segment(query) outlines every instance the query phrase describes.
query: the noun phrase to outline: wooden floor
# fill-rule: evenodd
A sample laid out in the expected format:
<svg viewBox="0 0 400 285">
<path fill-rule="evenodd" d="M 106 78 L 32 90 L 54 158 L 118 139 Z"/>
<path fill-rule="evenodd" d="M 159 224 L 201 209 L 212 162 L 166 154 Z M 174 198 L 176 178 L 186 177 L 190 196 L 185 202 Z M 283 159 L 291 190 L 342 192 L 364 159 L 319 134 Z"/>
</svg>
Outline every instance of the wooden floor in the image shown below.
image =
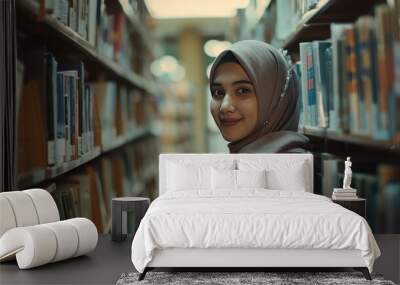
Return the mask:
<svg viewBox="0 0 400 285">
<path fill-rule="evenodd" d="M 1 264 L 0 267 L 0 285 L 17 284 L 115 284 L 121 274 L 125 272 L 130 272 L 134 271 L 130 256 L 130 252 L 132 236 L 124 242 L 118 243 L 112 242 L 109 235 L 101 235 L 96 250 L 87 256 L 84 256 L 28 270 L 19 270 L 15 261 Z M 400 235 L 376 235 L 375 237 L 383 254 L 376 262 L 374 268 L 374 272 L 383 274 L 385 278 L 393 281 L 398 284 L 400 281 Z"/>
</svg>

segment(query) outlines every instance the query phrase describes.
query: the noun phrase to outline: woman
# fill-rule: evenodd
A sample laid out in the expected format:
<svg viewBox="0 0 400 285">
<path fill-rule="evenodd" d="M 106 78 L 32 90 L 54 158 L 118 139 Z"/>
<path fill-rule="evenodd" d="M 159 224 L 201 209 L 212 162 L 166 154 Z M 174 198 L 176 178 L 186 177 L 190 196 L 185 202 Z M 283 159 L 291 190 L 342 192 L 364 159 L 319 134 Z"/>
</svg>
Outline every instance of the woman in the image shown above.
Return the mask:
<svg viewBox="0 0 400 285">
<path fill-rule="evenodd" d="M 279 50 L 268 44 L 260 41 L 248 40 L 235 43 L 229 49 L 222 52 L 213 63 L 210 74 L 210 86 L 212 97 L 210 108 L 212 115 L 224 138 L 230 142 L 228 146 L 231 153 L 304 153 L 308 147 L 309 138 L 297 133 L 299 115 L 300 99 L 298 81 L 295 74 L 291 69 L 285 57 Z"/>
</svg>

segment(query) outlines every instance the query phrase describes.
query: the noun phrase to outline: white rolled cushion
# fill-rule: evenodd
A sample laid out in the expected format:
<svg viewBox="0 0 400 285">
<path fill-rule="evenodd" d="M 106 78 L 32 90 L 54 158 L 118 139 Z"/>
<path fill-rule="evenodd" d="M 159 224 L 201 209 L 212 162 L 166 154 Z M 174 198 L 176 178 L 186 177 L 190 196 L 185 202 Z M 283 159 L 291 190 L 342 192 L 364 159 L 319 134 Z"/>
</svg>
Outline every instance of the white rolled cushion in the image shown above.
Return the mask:
<svg viewBox="0 0 400 285">
<path fill-rule="evenodd" d="M 279 190 L 302 191 L 306 191 L 306 189 L 311 189 L 310 181 L 308 181 L 309 173 L 308 164 L 303 160 L 285 160 L 285 161 L 276 159 L 272 160 L 250 159 L 238 159 L 238 170 L 260 170 L 264 169 L 267 170 L 267 189 Z"/>
<path fill-rule="evenodd" d="M 0 237 L 8 230 L 16 227 L 16 222 L 12 207 L 11 206 L 9 200 L 2 196 L 0 196 Z"/>
<path fill-rule="evenodd" d="M 240 188 L 267 188 L 267 183 L 266 170 L 236 170 L 237 182 L 237 187 Z"/>
<path fill-rule="evenodd" d="M 14 213 L 17 227 L 21 227 L 35 225 L 39 223 L 38 216 L 36 209 L 32 200 L 30 196 L 22 191 L 12 191 L 8 192 L 4 192 L 0 195 L 4 197 L 9 201 Z"/>
<path fill-rule="evenodd" d="M 8 230 L 0 239 L 0 261 L 10 260 L 16 257 L 18 265 L 20 269 L 27 269 L 46 264 L 46 263 L 55 262 L 69 258 L 76 257 L 87 253 L 91 251 L 96 247 L 98 239 L 97 230 L 95 226 L 90 220 L 83 218 L 75 218 L 73 219 L 26 227 L 19 227 Z"/>
<path fill-rule="evenodd" d="M 19 227 L 11 229 L 4 234 L 0 239 L 0 260 L 6 259 L 16 253 L 17 262 L 20 269 L 26 269 L 42 265 L 51 262 L 51 261 L 55 255 L 57 246 L 56 237 L 52 230 L 42 225 L 35 225 L 37 226 Z"/>
<path fill-rule="evenodd" d="M 31 189 L 22 191 L 29 195 L 33 202 L 36 209 L 37 215 L 38 213 L 39 224 L 49 223 L 59 221 L 60 218 L 57 206 L 53 198 L 48 191 L 41 189 Z"/>
<path fill-rule="evenodd" d="M 74 255 L 74 257 L 82 255 L 87 253 L 95 249 L 98 241 L 98 235 L 97 228 L 91 220 L 84 218 L 75 218 L 64 221 L 71 224 L 76 230 L 78 234 L 78 247 Z"/>
<path fill-rule="evenodd" d="M 73 257 L 78 249 L 78 240 L 79 242 L 78 234 L 71 224 L 66 221 L 62 221 L 56 222 L 51 223 L 43 224 L 43 226 L 48 228 L 53 231 L 56 237 L 57 243 L 57 247 L 56 252 L 51 262 L 55 262 Z"/>
<path fill-rule="evenodd" d="M 214 190 L 222 189 L 231 190 L 236 190 L 237 186 L 236 185 L 236 175 L 235 170 L 225 169 L 219 169 L 211 168 L 211 188 Z"/>
</svg>

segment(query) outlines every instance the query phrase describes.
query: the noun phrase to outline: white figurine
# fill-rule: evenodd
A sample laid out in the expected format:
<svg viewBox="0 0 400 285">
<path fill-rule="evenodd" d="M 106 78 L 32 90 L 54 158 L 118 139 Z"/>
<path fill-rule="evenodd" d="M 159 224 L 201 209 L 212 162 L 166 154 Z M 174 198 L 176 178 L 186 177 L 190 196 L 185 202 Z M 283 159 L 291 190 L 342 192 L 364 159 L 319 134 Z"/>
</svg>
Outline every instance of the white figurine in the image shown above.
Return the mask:
<svg viewBox="0 0 400 285">
<path fill-rule="evenodd" d="M 347 160 L 345 162 L 345 167 L 343 183 L 343 189 L 353 189 L 349 186 L 351 185 L 352 174 L 351 165 L 352 167 L 352 162 L 350 161 L 350 157 L 347 157 Z"/>
</svg>

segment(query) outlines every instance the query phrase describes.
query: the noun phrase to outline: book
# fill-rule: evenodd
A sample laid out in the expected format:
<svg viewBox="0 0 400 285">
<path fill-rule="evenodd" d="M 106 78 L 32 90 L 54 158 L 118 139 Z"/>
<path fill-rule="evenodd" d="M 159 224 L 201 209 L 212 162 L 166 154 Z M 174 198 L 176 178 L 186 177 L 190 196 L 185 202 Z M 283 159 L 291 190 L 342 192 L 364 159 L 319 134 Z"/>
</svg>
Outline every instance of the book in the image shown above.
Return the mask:
<svg viewBox="0 0 400 285">
<path fill-rule="evenodd" d="M 88 15 L 88 0 L 79 0 L 78 5 L 78 9 L 77 7 L 78 12 L 77 19 L 77 26 L 76 31 L 85 39 L 87 39 L 87 31 L 88 25 L 87 27 Z"/>
<path fill-rule="evenodd" d="M 352 197 L 337 197 L 334 195 L 332 195 L 332 199 L 335 200 L 355 200 L 360 199 L 356 196 Z"/>
<path fill-rule="evenodd" d="M 78 173 L 80 174 L 69 175 L 60 182 L 63 183 L 73 183 L 77 185 L 78 185 L 79 191 L 78 190 L 79 196 L 79 212 L 81 217 L 85 217 L 86 218 L 91 219 L 92 215 L 91 210 L 91 205 L 90 182 L 90 177 L 86 174 L 82 173 Z"/>
<path fill-rule="evenodd" d="M 374 28 L 374 20 L 372 16 L 366 16 L 359 17 L 355 26 L 356 30 L 357 40 L 356 46 L 357 72 L 358 85 L 360 98 L 360 110 L 366 110 L 360 113 L 361 118 L 360 119 L 361 124 L 360 133 L 373 138 L 374 121 L 378 116 L 376 102 L 377 101 L 372 98 L 377 97 L 378 88 L 377 87 L 377 81 L 374 72 L 376 69 L 376 41 L 373 34 Z"/>
<path fill-rule="evenodd" d="M 338 188 L 334 188 L 334 193 L 340 194 L 344 194 L 355 193 L 357 192 L 357 190 L 353 188 L 351 189 Z"/>
<path fill-rule="evenodd" d="M 34 171 L 48 166 L 49 160 L 48 156 L 49 152 L 48 140 L 49 132 L 47 126 L 47 111 L 49 108 L 47 100 L 47 64 L 46 60 L 47 52 L 46 48 L 41 46 L 32 45 L 30 50 L 25 52 L 23 59 L 25 68 L 23 85 L 21 89 L 17 117 L 18 126 L 17 127 L 17 168 L 19 174 L 26 173 L 30 171 Z M 32 127 L 32 122 L 35 122 L 35 127 Z M 49 161 L 52 162 L 52 156 Z"/>
<path fill-rule="evenodd" d="M 47 135 L 48 155 L 47 153 L 48 161 L 48 165 L 51 166 L 56 164 L 57 146 L 56 140 L 57 126 L 56 124 L 57 120 L 57 66 L 57 62 L 52 54 L 48 53 L 46 57 L 46 74 L 46 84 L 47 112 Z"/>
<path fill-rule="evenodd" d="M 392 120 L 394 116 L 392 107 L 395 106 L 393 87 L 394 74 L 393 65 L 394 60 L 393 57 L 393 34 L 392 36 L 393 29 L 391 23 L 392 11 L 388 5 L 379 5 L 375 7 L 376 30 L 378 62 L 379 98 L 379 123 L 380 127 L 376 130 L 375 139 L 384 140 L 388 140 L 392 138 L 394 134 L 393 122 Z"/>
<path fill-rule="evenodd" d="M 356 54 L 355 47 L 356 43 L 355 36 L 355 29 L 353 25 L 344 31 L 345 38 L 346 58 L 346 71 L 347 77 L 345 82 L 349 104 L 350 126 L 350 132 L 357 134 L 360 128 L 360 109 L 359 105 L 360 105 L 358 93 L 358 84 L 356 76 L 357 69 L 356 60 Z"/>
<path fill-rule="evenodd" d="M 329 119 L 330 123 L 328 128 L 332 131 L 340 133 L 342 132 L 342 119 L 344 114 L 341 112 L 343 104 L 341 100 L 345 88 L 344 87 L 343 74 L 345 74 L 344 54 L 343 51 L 343 37 L 345 29 L 350 28 L 352 24 L 348 23 L 338 24 L 335 23 L 330 26 L 331 33 L 332 51 L 332 69 L 333 93 L 333 99 L 332 104 L 334 105 L 330 108 Z"/>
<path fill-rule="evenodd" d="M 308 46 L 312 43 L 301 42 L 300 45 L 300 53 L 301 71 L 300 76 L 301 74 L 301 82 L 302 106 L 303 104 L 301 116 L 302 122 L 303 127 L 309 124 L 310 121 L 309 116 L 309 102 L 308 98 L 307 79 L 307 64 L 306 66 L 307 58 L 307 54 Z"/>
<path fill-rule="evenodd" d="M 328 41 L 313 41 L 313 61 L 315 65 L 315 87 L 316 99 L 317 127 L 324 128 L 328 127 L 328 103 L 329 99 L 332 95 L 330 93 L 330 73 L 331 63 L 332 59 L 329 52 L 327 53 L 328 49 L 331 47 L 331 43 L 328 39 Z"/>
<path fill-rule="evenodd" d="M 56 150 L 57 148 L 56 160 L 57 164 L 62 164 L 66 159 L 66 146 L 65 123 L 65 109 L 64 88 L 65 82 L 63 73 L 57 73 L 57 129 L 56 136 L 57 134 Z"/>
<path fill-rule="evenodd" d="M 89 43 L 93 46 L 97 46 L 97 31 L 98 21 L 100 12 L 99 10 L 100 6 L 98 0 L 89 0 L 88 7 L 88 20 L 87 25 L 88 23 L 88 39 Z"/>
</svg>

